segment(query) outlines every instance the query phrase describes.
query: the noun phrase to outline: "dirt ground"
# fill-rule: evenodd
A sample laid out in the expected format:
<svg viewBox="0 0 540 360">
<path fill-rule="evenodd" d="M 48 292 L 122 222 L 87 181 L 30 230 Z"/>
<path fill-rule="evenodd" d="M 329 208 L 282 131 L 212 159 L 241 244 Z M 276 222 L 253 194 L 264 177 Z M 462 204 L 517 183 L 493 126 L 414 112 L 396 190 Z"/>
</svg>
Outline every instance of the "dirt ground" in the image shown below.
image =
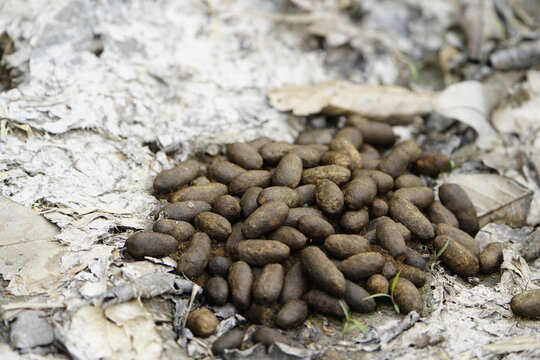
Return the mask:
<svg viewBox="0 0 540 360">
<path fill-rule="evenodd" d="M 225 143 L 250 140 L 263 135 L 279 141 L 291 141 L 305 128 L 343 125 L 344 115 L 352 113 L 392 124 L 400 139 L 415 138 L 425 151 L 441 151 L 452 159 L 455 168 L 430 185 L 458 182 L 472 199 L 483 227 L 476 237 L 481 248 L 494 240 L 508 244 L 500 274 L 464 279 L 450 274 L 437 264 L 430 268 L 423 293 L 426 313 L 398 315 L 386 304 L 375 313 L 353 315 L 368 326 L 369 333 L 343 331 L 343 322 L 312 315 L 302 327 L 286 333 L 299 347 L 274 346 L 267 352 L 261 345 L 227 353 L 224 358 L 327 359 L 532 359 L 540 357 L 540 322 L 514 317 L 508 303 L 516 293 L 540 287 L 540 71 L 540 3 L 536 0 L 199 0 L 171 1 L 4 0 L 0 2 L 0 314 L 0 359 L 166 359 L 211 358 L 210 346 L 215 337 L 197 339 L 182 325 L 188 308 L 200 305 L 197 286 L 172 273 L 177 264 L 171 258 L 131 261 L 124 256 L 124 241 L 134 232 L 151 227 L 153 212 L 159 204 L 150 189 L 154 175 L 193 154 L 204 157 L 223 153 Z M 221 321 L 219 335 L 243 320 L 230 305 L 214 309 Z"/>
</svg>

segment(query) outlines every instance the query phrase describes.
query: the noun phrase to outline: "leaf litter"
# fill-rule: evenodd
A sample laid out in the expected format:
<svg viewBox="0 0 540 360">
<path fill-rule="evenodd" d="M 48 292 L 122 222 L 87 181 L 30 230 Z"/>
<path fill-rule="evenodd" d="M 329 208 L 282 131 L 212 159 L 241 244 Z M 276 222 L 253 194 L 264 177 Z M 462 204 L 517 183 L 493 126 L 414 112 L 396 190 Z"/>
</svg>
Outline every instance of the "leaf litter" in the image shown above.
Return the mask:
<svg viewBox="0 0 540 360">
<path fill-rule="evenodd" d="M 409 90 L 402 85 L 413 75 L 418 60 L 446 44 L 460 53 L 466 48 L 477 58 L 489 56 L 495 69 L 523 68 L 535 55 L 535 42 L 520 43 L 519 38 L 533 23 L 517 2 L 489 1 L 482 11 L 477 1 L 470 4 L 468 38 L 479 40 L 476 44 L 447 36 L 462 14 L 457 1 L 364 1 L 360 9 L 352 2 L 294 1 L 309 15 L 280 22 L 280 16 L 245 16 L 254 3 L 240 0 L 225 4 L 211 1 L 176 4 L 148 4 L 138 0 L 125 7 L 106 2 L 93 8 L 78 0 L 44 9 L 39 1 L 20 2 L 13 0 L 0 5 L 0 25 L 16 40 L 15 51 L 6 57 L 11 67 L 28 75 L 23 85 L 0 93 L 2 195 L 40 213 L 61 230 L 30 237 L 37 256 L 24 249 L 25 240 L 9 245 L 26 255 L 7 271 L 1 267 L 6 286 L 1 290 L 3 317 L 10 320 L 23 309 L 44 309 L 55 329 L 55 337 L 71 355 L 80 358 L 185 358 L 208 355 L 208 343 L 182 330 L 182 315 L 189 305 L 200 306 L 191 282 L 171 273 L 175 262 L 151 260 L 126 262 L 120 250 L 130 231 L 146 228 L 156 202 L 148 190 L 154 174 L 195 152 L 219 153 L 224 139 L 241 141 L 268 134 L 274 139 L 290 141 L 307 121 L 276 112 L 264 100 L 266 93 L 275 109 L 301 115 L 357 113 L 372 118 L 405 118 L 417 134 L 414 118 L 433 112 L 466 124 L 477 131 L 470 144 L 485 164 L 499 174 L 491 175 L 492 191 L 477 186 L 487 178 L 476 177 L 467 191 L 478 193 L 477 207 L 487 217 L 503 209 L 531 226 L 540 224 L 538 177 L 538 122 L 532 117 L 538 98 L 536 71 L 528 71 L 525 83 L 516 83 L 520 75 L 504 73 L 500 82 L 468 81 L 467 76 L 478 76 L 484 64 L 468 64 L 460 59 L 444 76 L 446 89 Z M 528 266 L 516 251 L 533 259 L 539 255 L 534 246 L 537 233 L 532 227 L 513 229 L 505 225 L 489 223 L 477 237 L 504 238 L 514 246 L 505 252 L 501 279 L 493 284 L 474 284 L 433 269 L 426 288 L 427 314 L 394 315 L 390 309 L 358 318 L 371 330 L 367 339 L 353 335 L 340 341 L 332 323 L 311 319 L 309 330 L 319 335 L 324 327 L 329 333 L 307 348 L 274 345 L 267 354 L 261 346 L 227 354 L 225 358 L 308 358 L 360 350 L 371 351 L 374 358 L 462 357 L 467 358 L 519 354 L 538 355 L 538 324 L 523 320 L 517 329 L 507 303 L 513 294 L 537 286 L 538 268 Z M 496 28 L 477 27 L 483 10 L 493 16 L 493 6 L 503 15 L 503 27 L 512 19 L 514 41 L 504 45 Z M 176 323 L 156 322 L 144 303 L 158 298 L 177 302 Z M 0 332 L 0 356 L 10 359 L 37 358 L 38 354 L 21 355 L 5 346 Z M 279 14 L 290 5 L 286 1 L 280 6 L 259 1 L 256 8 L 267 14 Z M 217 312 L 228 328 L 242 322 L 229 308 Z M 326 54 L 310 49 L 312 36 L 326 40 Z M 410 348 L 426 335 L 443 340 L 432 346 Z M 531 189 L 534 193 L 527 220 L 523 219 Z M 527 162 L 507 161 L 523 151 Z M 391 21 L 385 20 L 390 6 L 397 9 Z M 361 12 L 364 21 L 343 14 Z M 510 219 L 506 211 L 498 221 Z M 170 37 L 171 27 L 180 37 Z M 24 23 L 21 14 L 34 21 Z"/>
</svg>

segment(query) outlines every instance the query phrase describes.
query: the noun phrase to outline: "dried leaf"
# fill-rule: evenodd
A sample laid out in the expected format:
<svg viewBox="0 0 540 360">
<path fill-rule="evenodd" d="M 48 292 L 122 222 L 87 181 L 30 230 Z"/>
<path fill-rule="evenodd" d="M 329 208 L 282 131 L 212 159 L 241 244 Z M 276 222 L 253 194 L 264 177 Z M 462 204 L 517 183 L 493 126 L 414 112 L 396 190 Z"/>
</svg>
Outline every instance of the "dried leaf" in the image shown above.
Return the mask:
<svg viewBox="0 0 540 360">
<path fill-rule="evenodd" d="M 290 86 L 279 89 L 271 90 L 268 95 L 272 106 L 280 111 L 292 111 L 294 115 L 305 116 L 321 112 L 333 114 L 339 114 L 354 113 L 372 118 L 407 117 L 428 113 L 433 110 L 432 102 L 433 94 L 429 93 L 415 93 L 402 87 L 392 86 L 380 86 L 358 85 L 347 82 L 332 81 L 306 87 L 300 86 Z"/>
</svg>

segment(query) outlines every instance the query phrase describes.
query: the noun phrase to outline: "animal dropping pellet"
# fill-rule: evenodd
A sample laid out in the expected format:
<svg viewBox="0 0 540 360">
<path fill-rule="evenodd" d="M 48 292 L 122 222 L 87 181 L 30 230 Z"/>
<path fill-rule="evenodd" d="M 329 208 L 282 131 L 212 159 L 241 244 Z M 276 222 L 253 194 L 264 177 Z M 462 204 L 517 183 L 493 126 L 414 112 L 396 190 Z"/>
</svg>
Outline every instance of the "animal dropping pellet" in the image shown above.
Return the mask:
<svg viewBox="0 0 540 360">
<path fill-rule="evenodd" d="M 482 253 L 472 236 L 478 231 L 478 219 L 471 201 L 459 186 L 446 183 L 439 188 L 439 202 L 426 176 L 437 177 L 441 172 L 449 171 L 449 159 L 442 154 L 425 152 L 412 140 L 397 142 L 391 126 L 383 122 L 375 122 L 356 116 L 350 116 L 345 127 L 313 130 L 300 133 L 294 144 L 273 141 L 265 136 L 249 142 L 228 144 L 224 155 L 202 161 L 190 159 L 158 174 L 153 185 L 156 196 L 169 201 L 158 211 L 152 230 L 133 234 L 126 242 L 127 253 L 137 259 L 169 256 L 178 262 L 177 271 L 203 287 L 203 304 L 221 306 L 230 302 L 250 322 L 272 326 L 257 328 L 251 340 L 268 346 L 276 342 L 290 343 L 285 336 L 271 327 L 286 329 L 301 326 L 312 312 L 343 319 L 347 311 L 369 313 L 388 300 L 368 298 L 370 294 L 390 294 L 392 281 L 399 274 L 393 294 L 395 302 L 403 313 L 423 310 L 423 301 L 418 289 L 426 283 L 426 248 L 435 253 L 446 247 L 438 259 L 452 272 L 465 277 L 473 276 L 480 270 L 485 273 L 496 272 L 501 265 L 503 244 L 489 244 Z M 216 332 L 218 320 L 209 309 L 201 308 L 188 314 L 187 325 L 196 336 L 207 337 Z M 243 330 L 233 329 L 220 336 L 211 347 L 215 356 L 241 346 L 246 335 Z M 512 306 L 516 314 L 531 317 L 538 294 L 516 296 Z"/>
</svg>

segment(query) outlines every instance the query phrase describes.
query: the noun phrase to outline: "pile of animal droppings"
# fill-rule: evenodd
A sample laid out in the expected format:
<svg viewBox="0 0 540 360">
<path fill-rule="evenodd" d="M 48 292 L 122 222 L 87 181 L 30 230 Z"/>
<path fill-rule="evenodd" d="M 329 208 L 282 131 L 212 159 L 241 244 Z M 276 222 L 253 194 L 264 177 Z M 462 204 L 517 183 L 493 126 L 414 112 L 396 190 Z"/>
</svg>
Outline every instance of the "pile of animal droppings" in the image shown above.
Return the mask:
<svg viewBox="0 0 540 360">
<path fill-rule="evenodd" d="M 493 243 L 482 252 L 473 237 L 479 229 L 478 218 L 474 207 L 464 190 L 456 184 L 444 184 L 438 188 L 438 201 L 433 189 L 425 184 L 424 180 L 450 170 L 450 161 L 444 154 L 423 152 L 413 140 L 397 142 L 391 125 L 351 116 L 344 127 L 313 130 L 300 134 L 294 144 L 277 142 L 263 136 L 247 143 L 228 143 L 225 157 L 215 157 L 205 164 L 195 159 L 188 160 L 159 174 L 154 181 L 155 194 L 170 201 L 159 210 L 152 232 L 138 232 L 126 241 L 127 252 L 134 258 L 171 256 L 179 261 L 177 271 L 204 287 L 204 303 L 218 305 L 230 302 L 252 323 L 266 324 L 253 334 L 252 341 L 266 344 L 289 341 L 273 327 L 285 329 L 301 325 L 311 311 L 342 319 L 347 312 L 373 313 L 382 299 L 370 298 L 370 294 L 388 294 L 401 313 L 423 312 L 423 300 L 418 289 L 426 283 L 426 256 L 438 255 L 438 259 L 453 273 L 466 277 L 497 271 L 502 261 L 503 243 Z M 189 314 L 186 325 L 197 336 L 205 337 L 215 333 L 219 321 L 209 309 L 203 307 Z M 234 328 L 214 342 L 213 352 L 220 355 L 227 348 L 241 347 L 244 331 Z"/>
</svg>

